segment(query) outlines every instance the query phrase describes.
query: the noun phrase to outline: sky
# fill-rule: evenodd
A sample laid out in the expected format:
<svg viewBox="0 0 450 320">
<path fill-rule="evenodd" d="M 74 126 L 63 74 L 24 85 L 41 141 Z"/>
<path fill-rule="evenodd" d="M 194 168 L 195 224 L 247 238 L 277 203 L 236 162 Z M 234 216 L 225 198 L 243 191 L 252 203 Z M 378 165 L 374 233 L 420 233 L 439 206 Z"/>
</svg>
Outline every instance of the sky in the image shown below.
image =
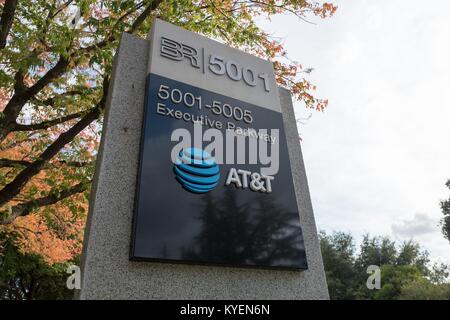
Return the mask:
<svg viewBox="0 0 450 320">
<path fill-rule="evenodd" d="M 318 97 L 329 99 L 329 108 L 323 113 L 313 112 L 311 118 L 299 125 L 303 153 L 318 230 L 351 232 L 359 242 L 364 233 L 389 236 L 399 242 L 413 238 L 429 251 L 434 261 L 450 262 L 450 244 L 442 235 L 438 221 L 443 217 L 438 202 L 450 196 L 450 191 L 445 186 L 446 179 L 450 179 L 450 20 L 448 16 L 450 0 L 436 0 L 431 2 L 394 0 L 335 0 L 338 9 L 333 19 L 309 19 L 316 24 L 306 23 L 293 16 L 279 16 L 261 24 L 263 28 L 282 38 L 290 58 L 314 69 L 308 79 L 318 87 L 316 93 Z M 310 113 L 301 102 L 296 102 L 295 107 L 298 120 L 308 118 Z"/>
</svg>

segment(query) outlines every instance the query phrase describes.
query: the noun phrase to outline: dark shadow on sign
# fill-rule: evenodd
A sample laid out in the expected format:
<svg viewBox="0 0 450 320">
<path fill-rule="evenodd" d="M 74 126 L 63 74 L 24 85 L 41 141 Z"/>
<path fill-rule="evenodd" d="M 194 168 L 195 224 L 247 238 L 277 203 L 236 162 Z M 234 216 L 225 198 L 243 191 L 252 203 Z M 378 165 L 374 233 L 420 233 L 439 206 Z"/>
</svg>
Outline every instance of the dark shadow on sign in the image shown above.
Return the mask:
<svg viewBox="0 0 450 320">
<path fill-rule="evenodd" d="M 200 232 L 195 238 L 193 245 L 188 248 L 183 248 L 183 259 L 197 261 L 201 260 L 221 262 L 225 261 L 238 265 L 262 265 L 271 266 L 292 264 L 292 267 L 301 267 L 304 263 L 304 247 L 301 235 L 298 231 L 298 214 L 283 209 L 273 203 L 272 197 L 256 197 L 251 205 L 247 203 L 239 205 L 237 201 L 235 192 L 229 187 L 221 199 L 215 199 L 211 193 L 204 194 L 203 204 L 200 206 L 198 218 L 201 222 L 202 228 Z"/>
</svg>

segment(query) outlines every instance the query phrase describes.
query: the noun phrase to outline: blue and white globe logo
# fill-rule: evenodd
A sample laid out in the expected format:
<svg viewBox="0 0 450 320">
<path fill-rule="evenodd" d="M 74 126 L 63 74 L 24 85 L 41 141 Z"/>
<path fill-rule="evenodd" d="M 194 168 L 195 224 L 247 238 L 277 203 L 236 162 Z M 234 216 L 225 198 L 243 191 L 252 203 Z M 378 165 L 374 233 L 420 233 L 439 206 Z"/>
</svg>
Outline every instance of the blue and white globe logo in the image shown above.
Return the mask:
<svg viewBox="0 0 450 320">
<path fill-rule="evenodd" d="M 186 148 L 181 150 L 177 159 L 176 160 L 174 167 L 175 176 L 177 180 L 183 187 L 185 189 L 191 192 L 200 194 L 208 192 L 215 188 L 218 185 L 220 177 L 219 167 L 214 158 L 207 152 L 198 148 Z"/>
</svg>

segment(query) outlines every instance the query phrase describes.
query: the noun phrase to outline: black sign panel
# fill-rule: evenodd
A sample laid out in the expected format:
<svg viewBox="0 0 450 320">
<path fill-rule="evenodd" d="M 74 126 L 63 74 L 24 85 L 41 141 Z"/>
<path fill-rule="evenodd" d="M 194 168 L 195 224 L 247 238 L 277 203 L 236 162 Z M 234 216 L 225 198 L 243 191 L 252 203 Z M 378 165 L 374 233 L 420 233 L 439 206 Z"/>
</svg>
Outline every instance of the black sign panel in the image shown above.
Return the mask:
<svg viewBox="0 0 450 320">
<path fill-rule="evenodd" d="M 307 269 L 303 239 L 292 179 L 286 140 L 281 113 L 273 111 L 150 73 L 147 80 L 147 91 L 135 207 L 130 259 L 219 265 L 295 269 Z M 279 129 L 279 170 L 270 184 L 270 192 L 261 192 L 251 188 L 239 188 L 233 184 L 225 185 L 231 169 L 260 172 L 261 164 L 222 164 L 215 161 L 214 154 L 201 156 L 202 150 L 186 149 L 181 151 L 175 163 L 171 159 L 171 152 L 176 142 L 170 140 L 174 129 L 184 128 L 193 133 L 193 119 L 203 119 L 203 130 L 214 127 L 225 133 L 227 121 L 243 127 L 244 121 L 236 121 L 246 116 L 239 114 L 226 118 L 214 111 L 214 101 L 231 106 L 238 106 L 251 113 L 251 127 L 255 129 Z M 185 158 L 195 159 L 191 166 L 184 162 Z M 222 122 L 223 126 L 218 126 L 216 122 Z"/>
</svg>

